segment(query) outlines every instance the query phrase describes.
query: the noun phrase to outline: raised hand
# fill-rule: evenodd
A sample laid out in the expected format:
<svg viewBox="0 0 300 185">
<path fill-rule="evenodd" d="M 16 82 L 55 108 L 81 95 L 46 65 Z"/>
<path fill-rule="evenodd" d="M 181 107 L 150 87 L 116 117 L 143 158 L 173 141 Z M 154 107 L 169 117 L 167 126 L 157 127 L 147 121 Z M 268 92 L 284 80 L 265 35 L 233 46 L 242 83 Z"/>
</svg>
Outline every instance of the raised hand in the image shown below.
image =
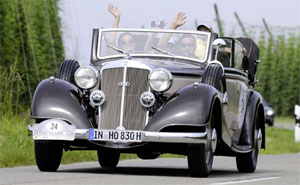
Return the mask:
<svg viewBox="0 0 300 185">
<path fill-rule="evenodd" d="M 117 7 L 110 4 L 109 4 L 107 8 L 107 9 L 115 18 L 119 18 L 121 13 L 120 12 Z"/>
<path fill-rule="evenodd" d="M 173 25 L 175 27 L 172 29 L 176 29 L 176 28 L 181 26 L 185 24 L 186 23 L 186 19 L 187 17 L 184 12 L 179 12 L 176 16 L 171 26 Z"/>
</svg>

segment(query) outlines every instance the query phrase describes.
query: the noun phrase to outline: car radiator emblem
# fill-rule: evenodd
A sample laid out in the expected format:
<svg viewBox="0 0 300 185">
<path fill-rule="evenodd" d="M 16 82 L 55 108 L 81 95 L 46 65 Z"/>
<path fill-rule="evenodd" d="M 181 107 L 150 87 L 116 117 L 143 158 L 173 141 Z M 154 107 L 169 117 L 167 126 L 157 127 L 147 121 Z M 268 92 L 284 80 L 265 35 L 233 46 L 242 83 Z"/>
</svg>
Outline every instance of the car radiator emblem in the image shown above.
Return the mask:
<svg viewBox="0 0 300 185">
<path fill-rule="evenodd" d="M 118 85 L 118 86 L 123 87 L 124 86 L 123 82 L 119 82 Z M 125 86 L 127 87 L 131 85 L 130 82 L 125 82 Z"/>
</svg>

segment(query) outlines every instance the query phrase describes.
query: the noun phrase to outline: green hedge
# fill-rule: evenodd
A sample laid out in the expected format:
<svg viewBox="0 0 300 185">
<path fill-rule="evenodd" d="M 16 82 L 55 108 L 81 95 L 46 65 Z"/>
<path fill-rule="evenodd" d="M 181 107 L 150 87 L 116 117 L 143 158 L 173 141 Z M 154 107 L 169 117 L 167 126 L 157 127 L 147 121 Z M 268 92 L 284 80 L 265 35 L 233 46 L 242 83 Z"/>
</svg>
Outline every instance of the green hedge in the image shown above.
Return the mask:
<svg viewBox="0 0 300 185">
<path fill-rule="evenodd" d="M 13 91 L 8 93 L 11 94 L 15 97 L 23 97 L 18 99 L 18 103 L 14 98 L 10 104 L 16 106 L 22 104 L 28 107 L 31 101 L 32 95 L 37 85 L 41 80 L 50 76 L 56 73 L 59 63 L 64 59 L 64 52 L 62 40 L 60 20 L 58 16 L 58 0 L 0 0 L 0 65 L 1 83 L 9 83 L 2 80 L 10 76 L 10 85 L 15 87 Z M 7 94 L 7 89 L 0 88 L 0 94 L 6 91 Z M 22 88 L 18 89 L 16 83 L 23 84 Z M 0 102 L 4 102 L 5 97 L 1 96 Z M 19 82 L 14 79 L 14 76 L 18 78 Z M 5 86 L 1 84 L 0 87 Z"/>
</svg>

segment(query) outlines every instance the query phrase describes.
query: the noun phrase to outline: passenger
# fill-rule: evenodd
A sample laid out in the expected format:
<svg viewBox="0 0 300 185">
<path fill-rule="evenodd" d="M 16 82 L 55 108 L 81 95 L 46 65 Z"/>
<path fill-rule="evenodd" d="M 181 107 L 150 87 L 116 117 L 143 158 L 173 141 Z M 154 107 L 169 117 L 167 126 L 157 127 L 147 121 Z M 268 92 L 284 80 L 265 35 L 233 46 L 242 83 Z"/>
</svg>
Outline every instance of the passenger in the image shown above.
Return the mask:
<svg viewBox="0 0 300 185">
<path fill-rule="evenodd" d="M 127 53 L 129 52 L 133 52 L 136 48 L 136 43 L 134 37 L 131 33 L 122 33 L 119 37 L 118 41 L 117 46 L 118 48 Z M 112 14 L 114 17 L 115 18 L 113 23 L 112 28 L 118 28 L 120 20 L 121 14 L 117 7 L 110 4 L 109 4 L 107 8 L 108 12 Z M 116 43 L 117 32 L 113 32 L 109 34 L 108 43 L 109 45 L 113 46 L 117 45 L 115 43 Z M 111 53 L 115 53 L 115 51 L 111 51 L 111 49 L 110 48 Z"/>
<path fill-rule="evenodd" d="M 200 23 L 197 28 L 198 31 L 203 31 L 212 33 L 213 31 L 211 23 L 207 21 L 204 21 Z"/>
<path fill-rule="evenodd" d="M 184 56 L 194 58 L 199 58 L 195 55 L 196 47 L 197 49 L 196 43 L 196 39 L 191 35 L 185 35 L 181 37 L 180 42 L 180 54 Z"/>
</svg>

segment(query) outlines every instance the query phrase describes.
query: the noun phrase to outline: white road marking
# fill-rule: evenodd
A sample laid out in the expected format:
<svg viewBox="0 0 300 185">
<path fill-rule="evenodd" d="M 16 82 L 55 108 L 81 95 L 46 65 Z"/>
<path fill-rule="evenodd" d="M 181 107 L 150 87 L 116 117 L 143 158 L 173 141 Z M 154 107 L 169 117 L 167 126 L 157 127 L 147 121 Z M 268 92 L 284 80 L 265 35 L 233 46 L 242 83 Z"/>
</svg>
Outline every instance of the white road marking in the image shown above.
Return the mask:
<svg viewBox="0 0 300 185">
<path fill-rule="evenodd" d="M 277 179 L 281 177 L 268 177 L 266 178 L 261 178 L 255 179 L 243 180 L 233 181 L 223 182 L 211 184 L 214 185 L 220 185 L 235 184 L 246 183 L 260 181 L 268 180 Z"/>
</svg>

